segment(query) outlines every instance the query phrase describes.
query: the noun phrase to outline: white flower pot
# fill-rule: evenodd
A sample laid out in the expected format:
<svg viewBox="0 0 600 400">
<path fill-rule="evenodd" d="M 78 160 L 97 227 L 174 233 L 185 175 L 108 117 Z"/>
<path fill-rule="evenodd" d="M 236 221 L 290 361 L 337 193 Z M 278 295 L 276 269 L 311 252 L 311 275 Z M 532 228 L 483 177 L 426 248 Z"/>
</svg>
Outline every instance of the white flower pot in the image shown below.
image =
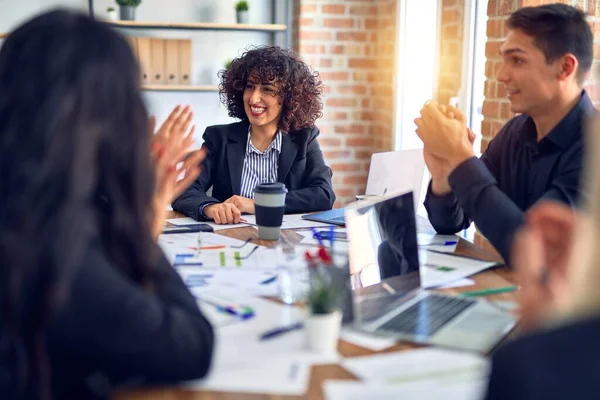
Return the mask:
<svg viewBox="0 0 600 400">
<path fill-rule="evenodd" d="M 327 355 L 336 354 L 337 350 L 341 326 L 342 316 L 341 311 L 337 310 L 329 314 L 309 314 L 305 322 L 306 342 L 309 350 L 320 354 Z"/>
<path fill-rule="evenodd" d="M 117 21 L 118 19 L 118 15 L 116 10 L 111 10 L 113 11 L 107 11 L 107 19 L 110 21 Z"/>
<path fill-rule="evenodd" d="M 247 11 L 236 11 L 237 21 L 238 23 L 243 24 L 248 24 L 249 18 L 249 12 Z"/>
</svg>

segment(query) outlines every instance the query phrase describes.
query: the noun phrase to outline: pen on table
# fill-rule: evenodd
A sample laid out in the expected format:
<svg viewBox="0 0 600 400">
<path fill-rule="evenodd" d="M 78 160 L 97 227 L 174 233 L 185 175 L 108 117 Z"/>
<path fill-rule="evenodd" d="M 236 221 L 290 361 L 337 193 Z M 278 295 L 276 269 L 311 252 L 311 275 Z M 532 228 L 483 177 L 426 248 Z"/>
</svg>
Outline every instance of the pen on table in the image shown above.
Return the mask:
<svg viewBox="0 0 600 400">
<path fill-rule="evenodd" d="M 297 322 L 297 323 L 287 326 L 279 327 L 268 331 L 262 334 L 259 339 L 262 340 L 266 340 L 280 335 L 288 332 L 303 328 L 303 323 L 301 322 Z"/>
<path fill-rule="evenodd" d="M 278 278 L 275 276 L 273 276 L 266 279 L 259 283 L 262 285 L 265 285 L 273 282 Z"/>
<path fill-rule="evenodd" d="M 424 244 L 418 245 L 422 247 L 431 246 L 449 246 L 458 244 L 458 241 L 454 240 L 449 240 L 451 241 L 436 242 L 432 242 Z"/>
<path fill-rule="evenodd" d="M 312 227 L 311 230 L 313 232 L 313 236 L 318 242 L 320 246 L 323 246 L 323 243 L 321 235 L 318 233 L 314 227 Z"/>
<path fill-rule="evenodd" d="M 208 304 L 212 305 L 216 307 L 218 311 L 236 316 L 242 319 L 247 319 L 252 317 L 255 315 L 254 311 L 251 307 L 245 306 L 238 306 L 227 304 L 221 304 L 216 301 L 206 299 L 202 297 L 197 297 L 202 301 Z"/>
<path fill-rule="evenodd" d="M 481 290 L 469 291 L 461 293 L 460 296 L 465 297 L 475 297 L 491 295 L 499 294 L 508 293 L 516 291 L 519 287 L 515 285 L 510 286 L 502 287 Z"/>
</svg>

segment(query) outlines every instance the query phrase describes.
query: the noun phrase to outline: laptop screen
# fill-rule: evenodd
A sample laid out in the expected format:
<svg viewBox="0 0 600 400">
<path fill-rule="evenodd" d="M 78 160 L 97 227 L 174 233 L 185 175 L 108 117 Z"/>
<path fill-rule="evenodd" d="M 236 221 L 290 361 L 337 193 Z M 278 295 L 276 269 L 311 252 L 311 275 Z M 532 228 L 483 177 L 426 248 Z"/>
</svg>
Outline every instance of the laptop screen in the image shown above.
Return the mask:
<svg viewBox="0 0 600 400">
<path fill-rule="evenodd" d="M 353 290 L 359 295 L 380 295 L 384 294 L 409 292 L 420 287 L 418 248 L 416 230 L 416 220 L 412 192 L 395 196 L 381 201 L 363 206 L 358 205 L 346 208 L 346 222 L 349 244 L 348 250 L 351 280 Z"/>
</svg>

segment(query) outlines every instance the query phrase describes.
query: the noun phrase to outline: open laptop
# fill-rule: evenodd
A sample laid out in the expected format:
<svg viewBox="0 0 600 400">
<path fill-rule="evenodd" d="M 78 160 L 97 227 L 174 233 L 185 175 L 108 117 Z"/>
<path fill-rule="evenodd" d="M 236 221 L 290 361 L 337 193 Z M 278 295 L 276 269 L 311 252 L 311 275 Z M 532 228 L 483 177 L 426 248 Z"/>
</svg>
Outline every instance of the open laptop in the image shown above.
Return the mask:
<svg viewBox="0 0 600 400">
<path fill-rule="evenodd" d="M 421 289 L 419 254 L 416 231 L 416 220 L 412 193 L 406 193 L 363 206 L 357 205 L 346 208 L 347 235 L 349 240 L 349 264 L 352 287 L 353 327 L 359 330 L 403 340 L 483 352 L 488 352 L 510 331 L 516 322 L 514 317 L 497 305 L 484 299 L 463 298 L 430 292 Z"/>
<path fill-rule="evenodd" d="M 421 149 L 415 149 L 409 150 L 376 153 L 372 154 L 371 159 L 365 194 L 367 196 L 383 196 L 411 191 L 416 194 L 414 198 L 414 206 L 417 210 L 420 194 L 422 190 L 425 171 L 425 165 Z M 306 215 L 302 216 L 303 219 L 343 226 L 345 225 L 345 209 L 341 208 Z"/>
</svg>

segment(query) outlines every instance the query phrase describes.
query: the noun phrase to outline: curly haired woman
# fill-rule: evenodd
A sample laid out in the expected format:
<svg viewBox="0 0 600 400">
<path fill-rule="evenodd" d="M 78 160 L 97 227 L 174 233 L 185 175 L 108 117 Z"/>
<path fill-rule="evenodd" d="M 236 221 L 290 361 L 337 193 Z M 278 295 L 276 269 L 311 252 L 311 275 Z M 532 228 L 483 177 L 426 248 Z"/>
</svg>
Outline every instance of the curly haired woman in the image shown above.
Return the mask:
<svg viewBox="0 0 600 400">
<path fill-rule="evenodd" d="M 260 183 L 283 182 L 288 190 L 286 198 L 286 213 L 302 213 L 331 209 L 335 201 L 331 178 L 332 171 L 325 163 L 317 139 L 320 130 L 313 124 L 322 114 L 322 85 L 317 72 L 313 71 L 291 51 L 274 46 L 251 49 L 233 61 L 229 69 L 221 72 L 220 96 L 230 116 L 242 120 L 236 123 L 208 127 L 203 135 L 204 145 L 208 150 L 208 155 L 204 162 L 201 175 L 173 204 L 173 209 L 197 220 L 212 220 L 220 224 L 238 223 L 242 213 L 255 214 L 254 189 Z M 206 193 L 212 187 L 212 197 Z"/>
</svg>

